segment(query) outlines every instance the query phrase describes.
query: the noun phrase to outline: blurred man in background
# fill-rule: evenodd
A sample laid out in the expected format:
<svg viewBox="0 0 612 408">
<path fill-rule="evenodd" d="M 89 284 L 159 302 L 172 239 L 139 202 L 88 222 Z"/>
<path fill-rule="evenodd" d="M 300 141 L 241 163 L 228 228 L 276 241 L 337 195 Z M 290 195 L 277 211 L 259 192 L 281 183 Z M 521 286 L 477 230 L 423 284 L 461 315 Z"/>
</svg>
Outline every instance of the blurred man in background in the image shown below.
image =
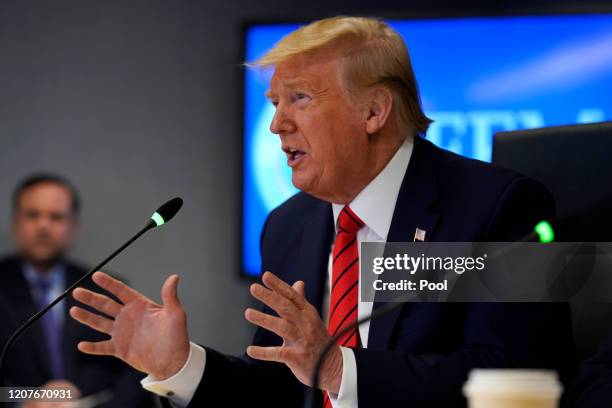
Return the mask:
<svg viewBox="0 0 612 408">
<path fill-rule="evenodd" d="M 83 275 L 87 270 L 66 260 L 66 253 L 77 235 L 80 204 L 78 193 L 69 182 L 57 175 L 39 174 L 27 178 L 16 188 L 13 198 L 12 236 L 16 247 L 16 253 L 0 261 L 0 312 L 4 321 L 0 329 L 0 347 L 4 345 L 12 333 L 33 314 L 45 306 Z M 66 314 L 72 300 L 68 298 L 54 307 L 34 326 L 13 344 L 6 358 L 5 371 L 7 386 L 42 386 L 52 388 L 70 388 L 75 395 L 82 397 L 92 396 L 94 401 L 105 406 L 148 407 L 155 403 L 140 386 L 138 373 L 120 362 L 111 358 L 97 359 L 78 352 L 76 348 L 77 341 L 83 338 L 100 339 L 100 335 L 68 318 Z M 46 403 L 30 403 L 24 404 L 24 408 L 40 408 Z"/>
</svg>

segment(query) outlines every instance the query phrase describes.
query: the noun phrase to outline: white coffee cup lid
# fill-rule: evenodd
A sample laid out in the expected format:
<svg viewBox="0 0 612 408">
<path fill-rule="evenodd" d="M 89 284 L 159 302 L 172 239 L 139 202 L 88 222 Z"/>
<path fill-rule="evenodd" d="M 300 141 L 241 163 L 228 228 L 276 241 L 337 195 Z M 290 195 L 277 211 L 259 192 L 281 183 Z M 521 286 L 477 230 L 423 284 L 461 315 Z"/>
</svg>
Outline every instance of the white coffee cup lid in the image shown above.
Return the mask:
<svg viewBox="0 0 612 408">
<path fill-rule="evenodd" d="M 464 394 L 468 397 L 475 394 L 519 394 L 523 395 L 527 394 L 537 397 L 559 397 L 563 388 L 558 379 L 557 373 L 553 371 L 543 370 L 513 369 L 474 369 L 470 372 L 468 380 L 463 388 Z"/>
</svg>

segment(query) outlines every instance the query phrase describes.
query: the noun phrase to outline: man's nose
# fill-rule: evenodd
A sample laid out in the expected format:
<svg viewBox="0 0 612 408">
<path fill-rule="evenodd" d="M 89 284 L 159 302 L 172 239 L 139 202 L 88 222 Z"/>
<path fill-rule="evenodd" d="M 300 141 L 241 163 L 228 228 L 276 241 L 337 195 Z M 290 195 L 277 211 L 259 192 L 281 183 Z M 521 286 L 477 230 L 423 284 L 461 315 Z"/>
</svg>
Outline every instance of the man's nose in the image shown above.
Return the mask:
<svg viewBox="0 0 612 408">
<path fill-rule="evenodd" d="M 51 217 L 38 217 L 36 225 L 39 230 L 46 230 L 52 226 L 53 222 L 53 221 Z"/>
<path fill-rule="evenodd" d="M 294 132 L 296 128 L 295 123 L 279 106 L 277 108 L 270 125 L 270 130 L 272 133 L 280 135 Z"/>
</svg>

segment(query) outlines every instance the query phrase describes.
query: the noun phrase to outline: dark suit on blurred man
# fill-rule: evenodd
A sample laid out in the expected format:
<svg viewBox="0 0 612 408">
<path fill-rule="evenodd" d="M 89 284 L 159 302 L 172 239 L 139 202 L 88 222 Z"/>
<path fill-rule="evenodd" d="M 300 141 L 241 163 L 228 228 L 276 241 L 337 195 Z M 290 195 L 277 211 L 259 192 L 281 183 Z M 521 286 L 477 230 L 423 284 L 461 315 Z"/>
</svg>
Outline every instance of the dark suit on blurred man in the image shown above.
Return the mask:
<svg viewBox="0 0 612 408">
<path fill-rule="evenodd" d="M 54 308 L 60 308 L 64 317 L 61 324 L 63 378 L 76 385 L 84 396 L 107 390 L 113 394 L 112 400 L 105 407 L 149 407 L 153 405 L 150 395 L 141 389 L 139 382 L 142 375 L 118 360 L 110 357 L 99 358 L 79 352 L 76 344 L 81 340 L 102 340 L 104 336 L 69 318 L 68 310 L 75 302 L 70 296 Z M 11 257 L 0 260 L 0 314 L 3 318 L 3 323 L 0 327 L 0 345 L 4 345 L 10 335 L 24 322 L 39 309 L 33 295 L 37 289 L 27 281 L 24 271 L 24 266 L 19 258 Z M 52 366 L 46 346 L 43 325 L 39 322 L 33 326 L 13 344 L 6 358 L 5 369 L 8 384 L 14 386 L 41 386 L 53 379 Z M 66 287 L 72 284 L 88 271 L 72 263 L 66 262 L 60 267 L 64 274 Z"/>
</svg>

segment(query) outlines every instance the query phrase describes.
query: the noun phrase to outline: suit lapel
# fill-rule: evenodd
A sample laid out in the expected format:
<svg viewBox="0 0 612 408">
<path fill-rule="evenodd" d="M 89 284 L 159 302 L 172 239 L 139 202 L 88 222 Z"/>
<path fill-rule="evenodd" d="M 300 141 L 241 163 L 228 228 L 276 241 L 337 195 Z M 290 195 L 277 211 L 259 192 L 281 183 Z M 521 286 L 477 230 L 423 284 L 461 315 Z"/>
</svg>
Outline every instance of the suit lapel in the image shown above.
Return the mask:
<svg viewBox="0 0 612 408">
<path fill-rule="evenodd" d="M 299 254 L 300 266 L 295 280 L 301 279 L 305 281 L 305 293 L 307 300 L 321 311 L 330 250 L 332 244 L 334 229 L 333 212 L 332 214 L 331 204 L 321 201 L 317 206 L 310 219 L 306 221 L 300 246 Z"/>
<path fill-rule="evenodd" d="M 435 147 L 428 141 L 415 137 L 413 153 L 401 186 L 388 235 L 387 242 L 412 242 L 417 228 L 426 231 L 426 241 L 430 241 L 434 234 L 440 211 L 433 205 L 438 201 L 439 193 L 435 162 Z M 411 306 L 408 304 L 403 307 L 399 307 L 371 322 L 368 338 L 368 348 L 377 349 L 387 349 L 396 323 L 401 310 Z M 374 310 L 385 303 L 376 301 L 373 306 Z"/>
<path fill-rule="evenodd" d="M 38 311 L 37 310 L 27 282 L 24 277 L 21 265 L 16 261 L 10 275 L 7 287 L 6 295 L 9 299 L 8 304 L 13 306 L 12 311 L 14 318 L 15 330 L 34 314 Z M 44 378 L 50 377 L 50 370 L 48 354 L 40 321 L 29 328 L 16 342 L 24 341 L 29 344 L 29 348 L 36 356 L 32 359 L 39 367 Z"/>
</svg>

